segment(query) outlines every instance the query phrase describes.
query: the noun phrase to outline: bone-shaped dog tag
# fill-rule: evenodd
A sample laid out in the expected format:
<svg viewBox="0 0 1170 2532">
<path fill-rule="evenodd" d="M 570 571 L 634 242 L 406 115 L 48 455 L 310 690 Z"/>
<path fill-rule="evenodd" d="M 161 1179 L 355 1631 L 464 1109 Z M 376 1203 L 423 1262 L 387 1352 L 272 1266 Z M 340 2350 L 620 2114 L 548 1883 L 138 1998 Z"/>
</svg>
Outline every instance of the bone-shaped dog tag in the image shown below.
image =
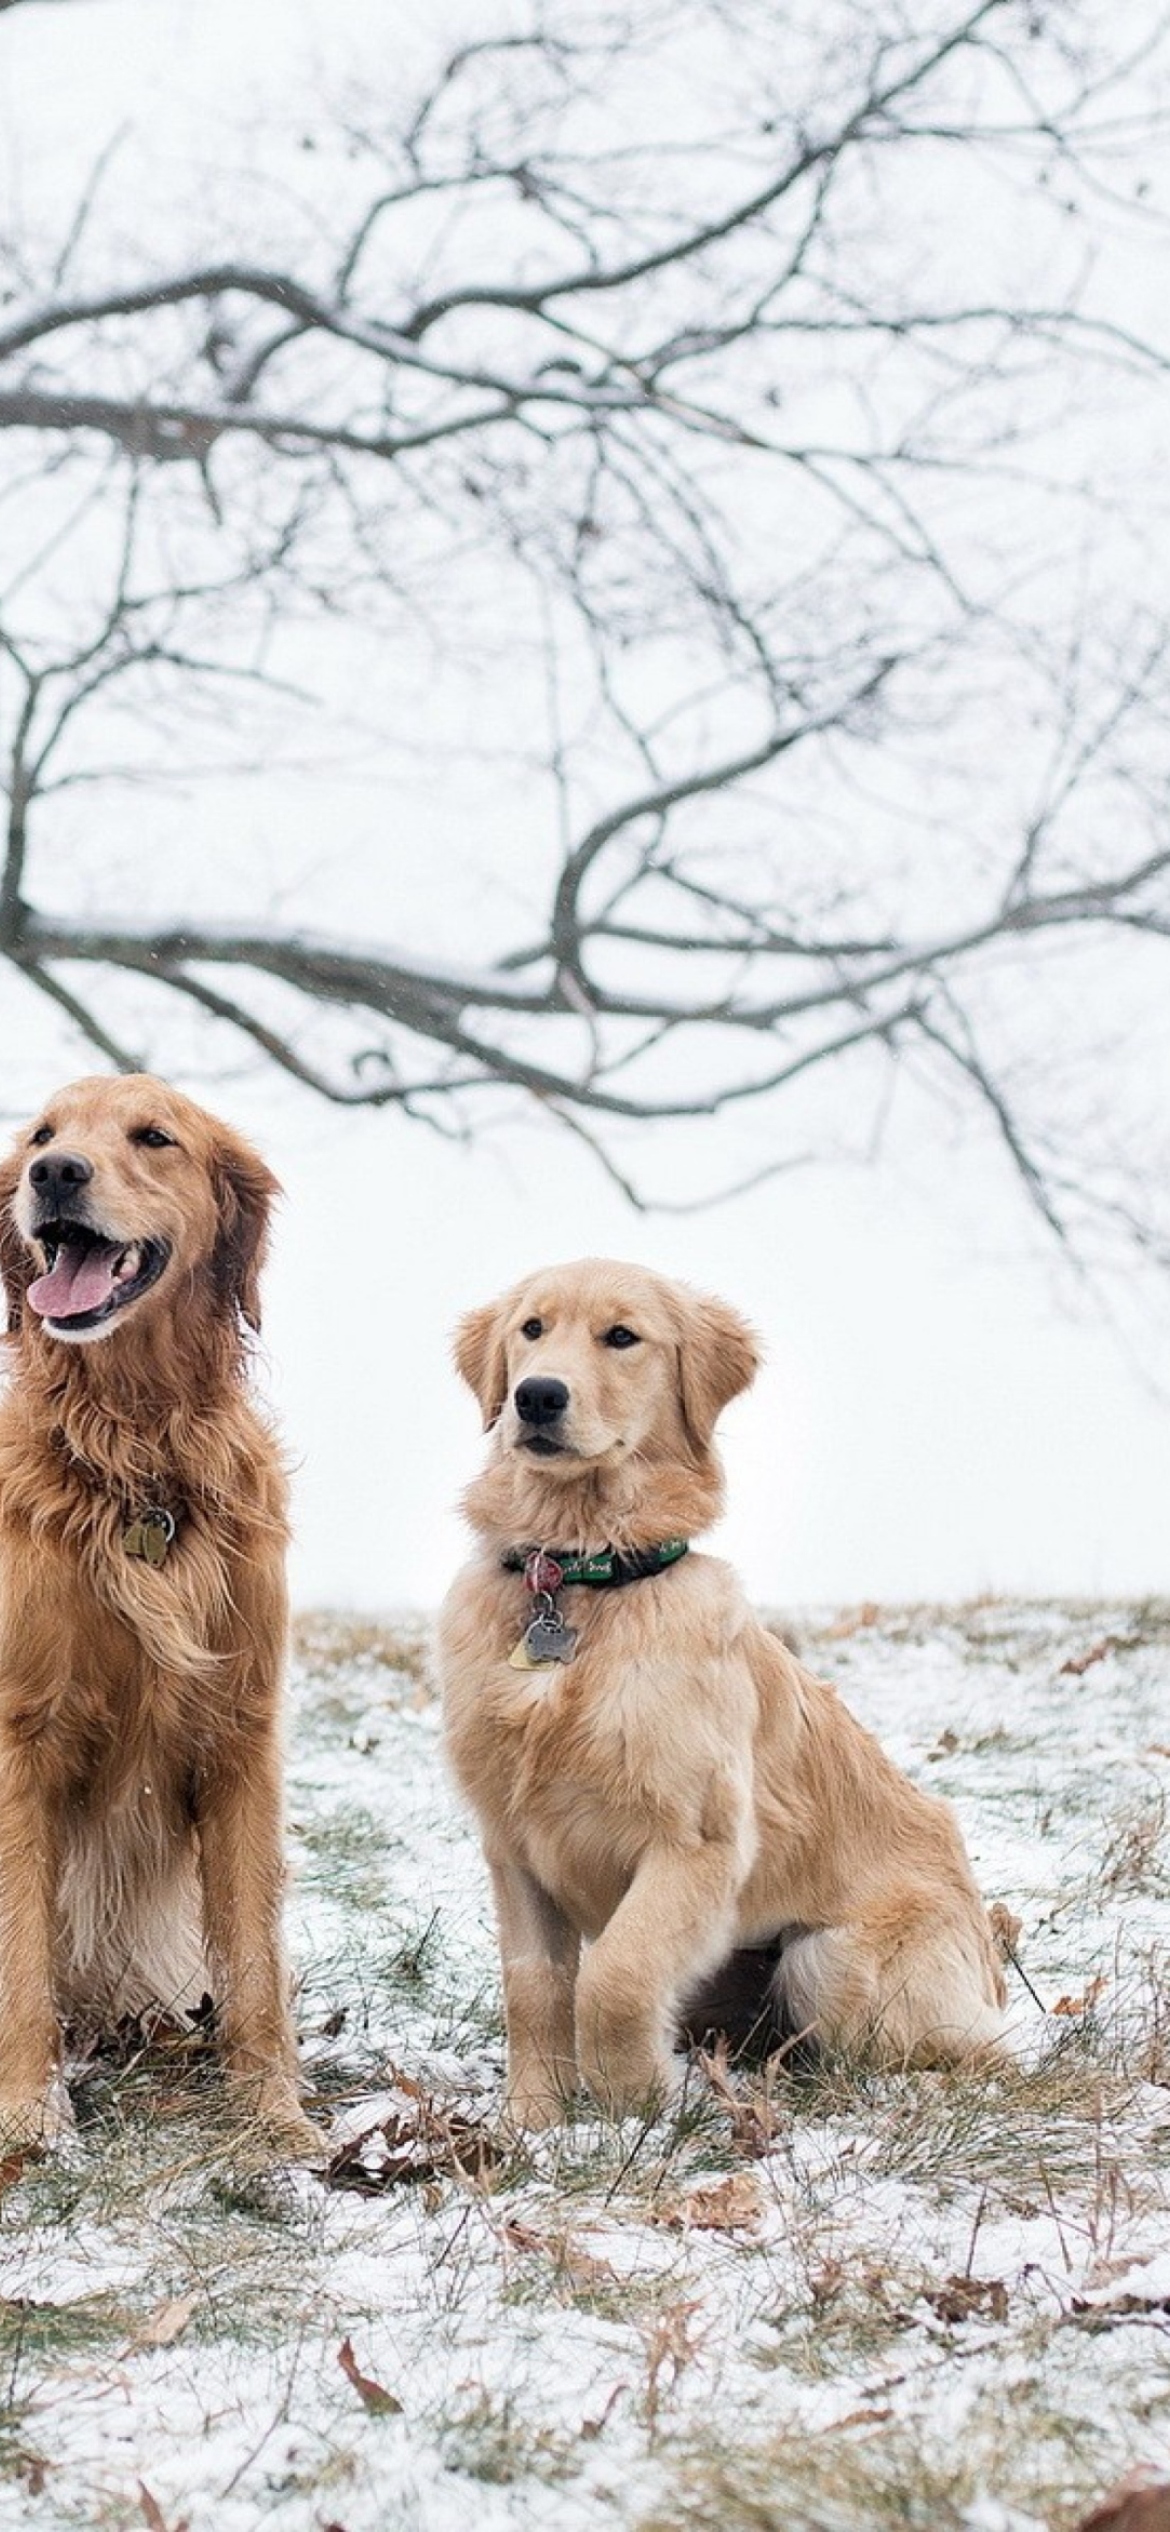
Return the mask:
<svg viewBox="0 0 1170 2532">
<path fill-rule="evenodd" d="M 578 1638 L 576 1630 L 568 1627 L 556 1613 L 541 1613 L 532 1620 L 525 1632 L 523 1642 L 533 1664 L 554 1663 L 568 1663 L 573 1657 Z"/>
</svg>

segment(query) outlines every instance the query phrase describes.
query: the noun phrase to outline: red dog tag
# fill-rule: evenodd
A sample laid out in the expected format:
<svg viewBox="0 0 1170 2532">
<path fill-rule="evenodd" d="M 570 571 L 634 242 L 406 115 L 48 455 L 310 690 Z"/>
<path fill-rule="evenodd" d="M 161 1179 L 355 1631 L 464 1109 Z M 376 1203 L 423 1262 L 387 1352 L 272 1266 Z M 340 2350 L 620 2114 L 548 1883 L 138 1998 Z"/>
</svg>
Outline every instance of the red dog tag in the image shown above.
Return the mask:
<svg viewBox="0 0 1170 2532">
<path fill-rule="evenodd" d="M 524 1578 L 527 1589 L 534 1594 L 554 1594 L 561 1588 L 564 1579 L 563 1570 L 555 1558 L 537 1549 L 525 1561 Z"/>
</svg>

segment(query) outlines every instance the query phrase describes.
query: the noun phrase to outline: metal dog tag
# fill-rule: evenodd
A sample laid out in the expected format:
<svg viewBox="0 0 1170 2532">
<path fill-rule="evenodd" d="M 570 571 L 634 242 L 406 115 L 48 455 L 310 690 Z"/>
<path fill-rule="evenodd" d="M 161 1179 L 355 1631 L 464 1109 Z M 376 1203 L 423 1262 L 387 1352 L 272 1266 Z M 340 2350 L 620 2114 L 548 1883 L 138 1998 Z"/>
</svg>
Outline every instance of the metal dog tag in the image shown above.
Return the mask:
<svg viewBox="0 0 1170 2532">
<path fill-rule="evenodd" d="M 532 1664 L 568 1663 L 573 1657 L 578 1638 L 577 1631 L 567 1626 L 557 1613 L 542 1612 L 532 1620 L 525 1632 L 523 1642 Z"/>
<path fill-rule="evenodd" d="M 153 1568 L 161 1567 L 176 1533 L 176 1523 L 171 1513 L 155 1508 L 133 1521 L 123 1534 L 123 1545 L 128 1556 L 145 1559 Z"/>
</svg>

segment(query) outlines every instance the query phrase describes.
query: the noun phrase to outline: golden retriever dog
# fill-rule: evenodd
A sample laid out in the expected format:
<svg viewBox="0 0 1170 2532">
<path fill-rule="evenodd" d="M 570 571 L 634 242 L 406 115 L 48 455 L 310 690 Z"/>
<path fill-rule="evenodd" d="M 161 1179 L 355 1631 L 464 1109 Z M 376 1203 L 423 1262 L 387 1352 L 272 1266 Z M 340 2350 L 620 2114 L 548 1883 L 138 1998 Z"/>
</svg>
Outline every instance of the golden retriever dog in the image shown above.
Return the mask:
<svg viewBox="0 0 1170 2532">
<path fill-rule="evenodd" d="M 488 1465 L 464 1499 L 478 1550 L 447 1595 L 439 1627 L 448 1748 L 459 1784 L 478 1817 L 493 1888 L 503 1966 L 508 2045 L 508 2111 L 523 2126 L 553 2122 L 582 2079 L 602 2106 L 620 2112 L 664 2096 L 673 2084 L 672 2040 L 681 2018 L 753 1951 L 762 1953 L 777 2027 L 884 2068 L 950 2064 L 997 2051 L 1006 1994 L 992 1936 L 951 1809 L 906 1780 L 836 1696 L 754 1618 L 728 1565 L 688 1548 L 721 1509 L 722 1476 L 712 1437 L 722 1408 L 753 1379 L 758 1353 L 749 1327 L 722 1303 L 628 1265 L 592 1259 L 537 1274 L 460 1323 L 455 1355 L 493 1437 Z"/>
<path fill-rule="evenodd" d="M 70 2115 L 60 2071 L 60 2023 L 97 2032 L 130 2015 L 180 2022 L 210 1992 L 227 2069 L 243 2105 L 292 2152 L 320 2149 L 301 2107 L 282 1938 L 281 1683 L 285 1647 L 286 1485 L 275 1441 L 246 1394 L 246 1331 L 259 1328 L 258 1288 L 275 1179 L 240 1136 L 157 1079 L 132 1076 L 81 1080 L 52 1098 L 0 1168 L 0 1259 L 7 1293 L 12 1374 L 0 1411 L 0 2145 L 47 2144 Z"/>
</svg>

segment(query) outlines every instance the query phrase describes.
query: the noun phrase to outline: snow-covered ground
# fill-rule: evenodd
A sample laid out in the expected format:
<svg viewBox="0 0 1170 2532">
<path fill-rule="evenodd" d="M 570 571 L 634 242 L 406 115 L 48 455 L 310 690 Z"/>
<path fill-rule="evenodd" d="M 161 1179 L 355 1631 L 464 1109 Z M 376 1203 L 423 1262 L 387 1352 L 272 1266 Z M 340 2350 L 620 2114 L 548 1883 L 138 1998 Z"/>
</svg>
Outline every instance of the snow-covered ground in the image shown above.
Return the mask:
<svg viewBox="0 0 1170 2532">
<path fill-rule="evenodd" d="M 957 1611 L 859 1611 L 803 1621 L 804 1648 L 911 1773 L 957 1803 L 984 1889 L 1023 1917 L 1022 1978 L 1011 1972 L 1021 2065 L 998 2078 L 693 2077 L 670 2122 L 616 2129 L 586 2117 L 524 2152 L 494 2133 L 502 2057 L 495 1959 L 476 1840 L 448 1791 L 419 1625 L 336 1618 L 302 1626 L 291 1736 L 292 1930 L 308 2063 L 337 2142 L 352 2141 L 331 2180 L 253 2168 L 199 2059 L 141 2054 L 81 2071 L 78 2137 L 54 2163 L 7 2173 L 0 2200 L 0 2521 L 7 2527 L 151 2525 L 153 2532 L 467 2532 L 501 2528 L 855 2532 L 888 2522 L 931 2532 L 1065 2532 L 1106 2485 L 1139 2460 L 1170 2471 L 1170 1839 L 1170 1611 L 1161 1607 L 1034 1608 L 991 1603 Z"/>
</svg>

